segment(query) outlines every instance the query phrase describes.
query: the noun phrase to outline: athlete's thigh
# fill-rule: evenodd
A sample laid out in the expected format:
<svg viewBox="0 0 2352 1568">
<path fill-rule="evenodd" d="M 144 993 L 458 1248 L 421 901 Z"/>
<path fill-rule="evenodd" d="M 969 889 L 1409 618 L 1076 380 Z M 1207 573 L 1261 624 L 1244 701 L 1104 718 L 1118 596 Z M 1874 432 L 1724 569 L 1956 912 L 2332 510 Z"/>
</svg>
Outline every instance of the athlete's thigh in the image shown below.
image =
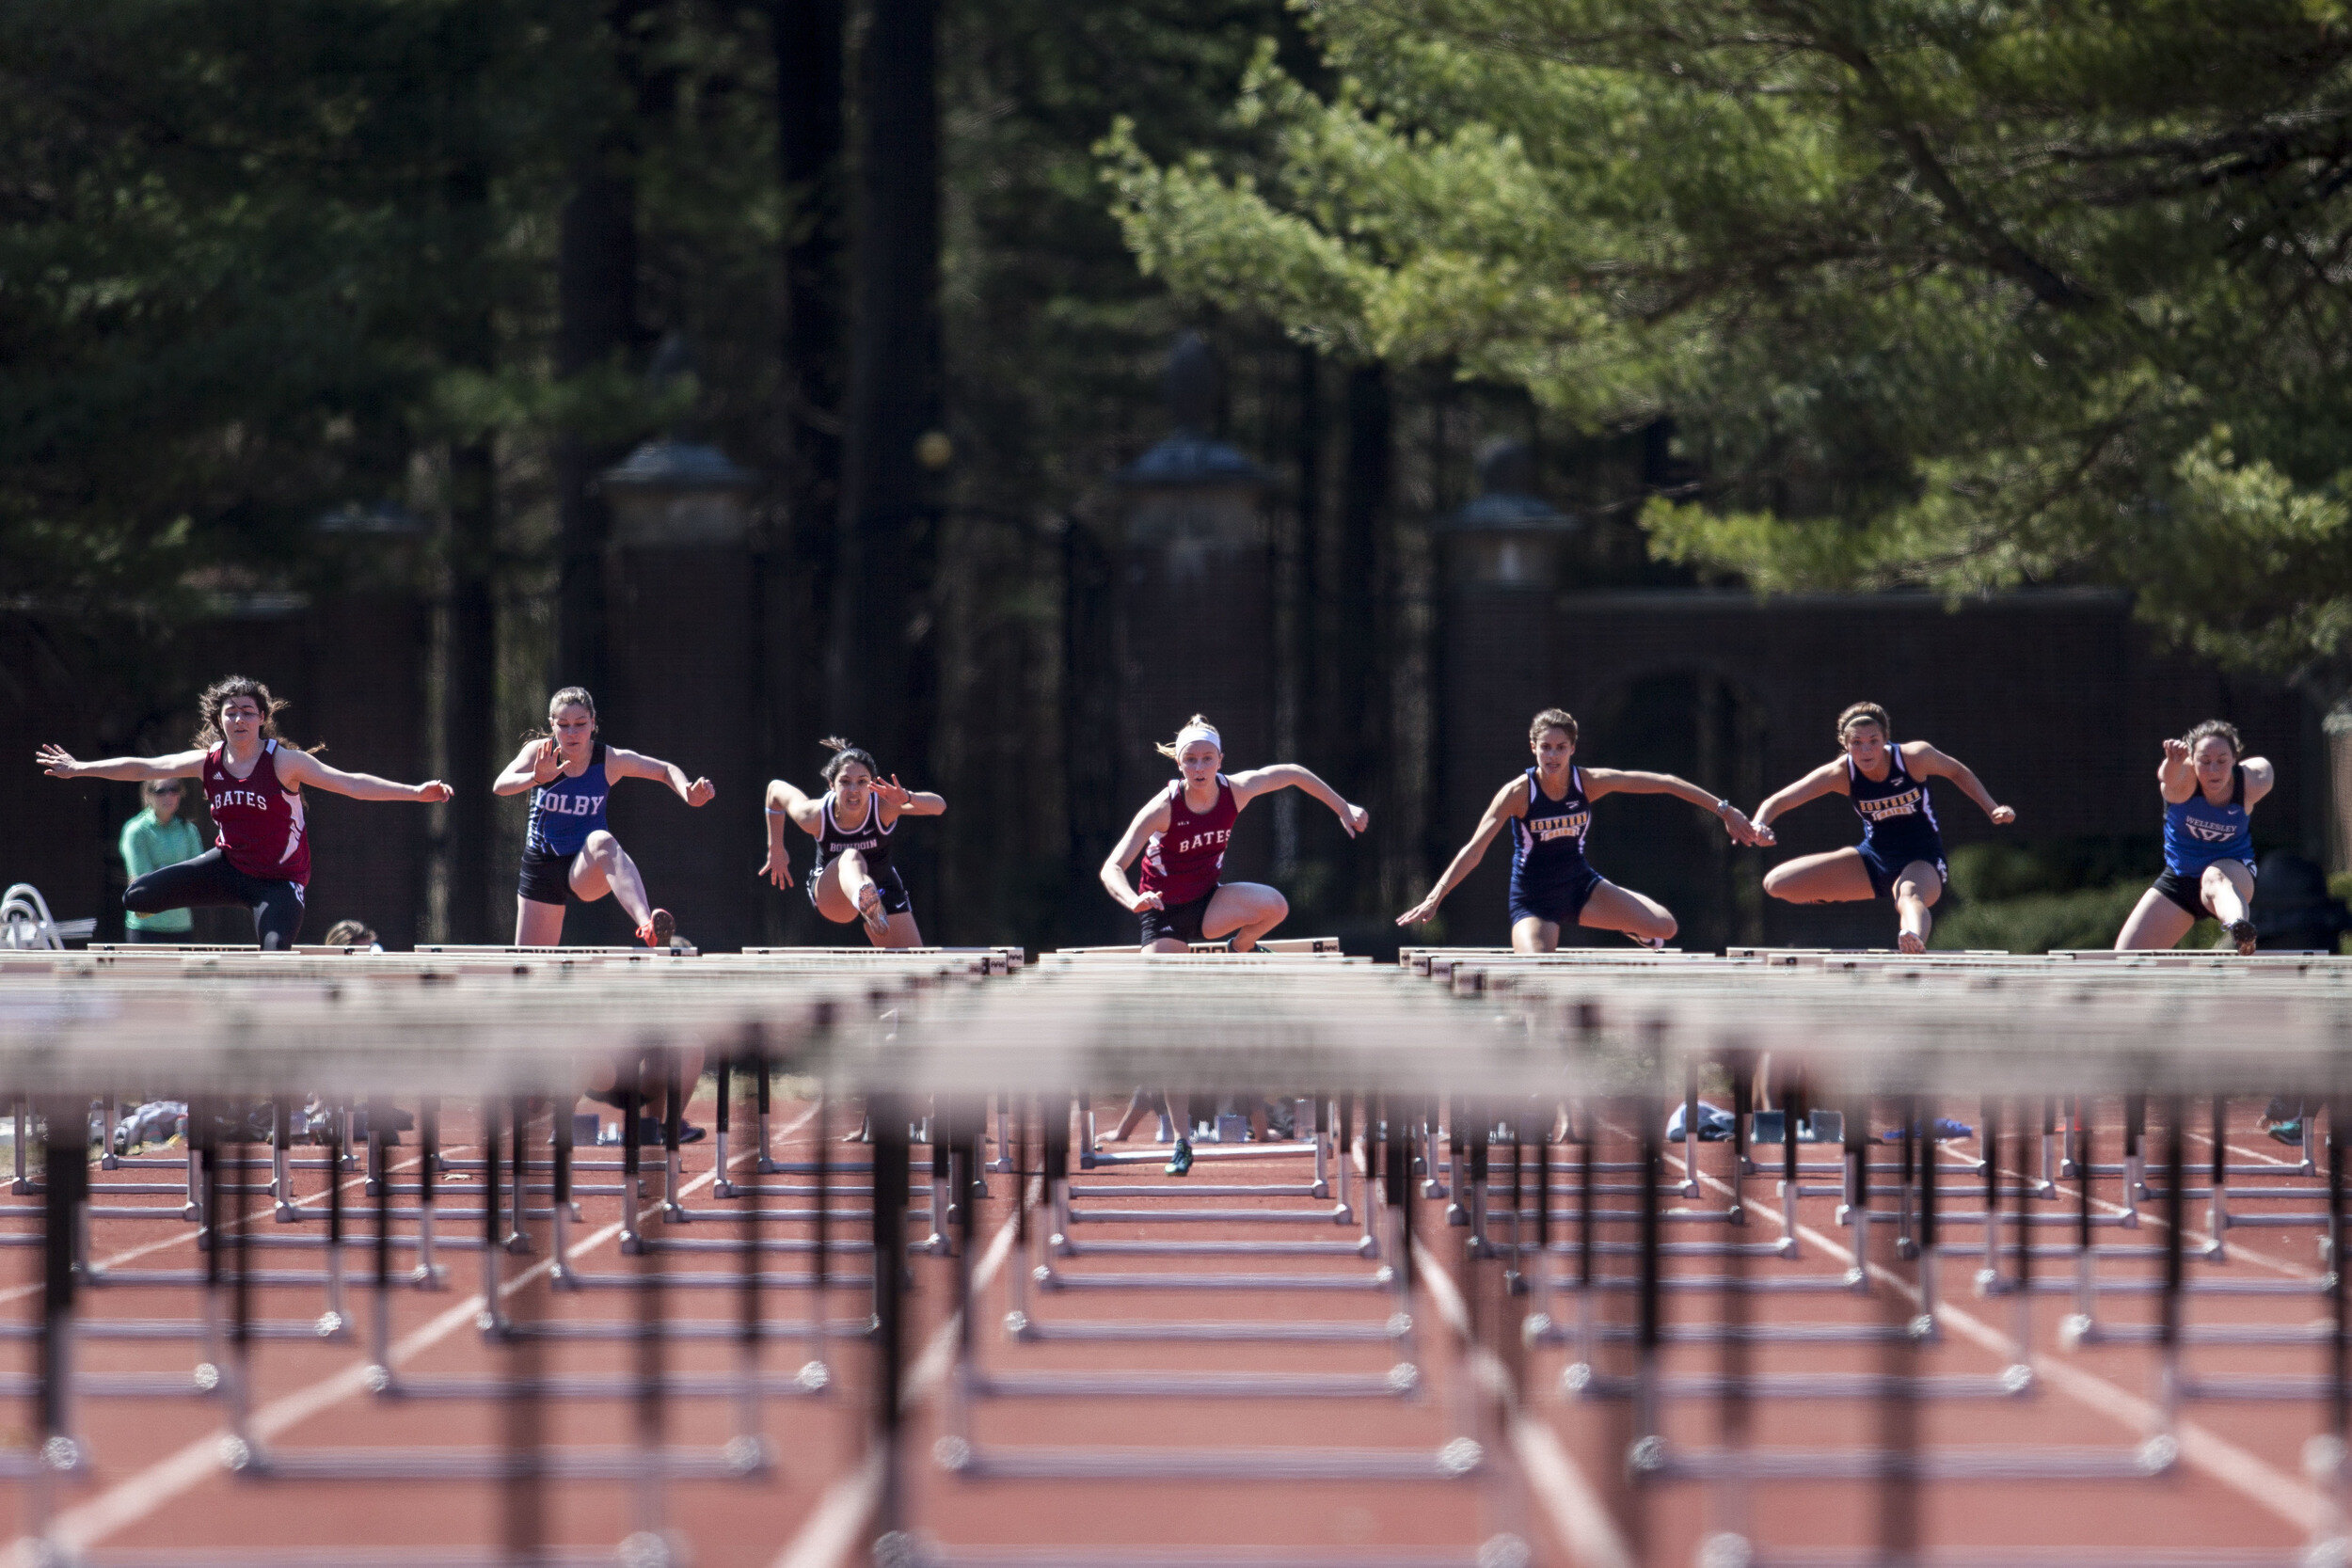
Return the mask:
<svg viewBox="0 0 2352 1568">
<path fill-rule="evenodd" d="M 1921 859 L 1905 863 L 1895 879 L 1893 891 L 1899 896 L 1907 883 L 1912 885 L 1917 896 L 1924 905 L 1931 907 L 1937 903 L 1944 887 L 1944 879 L 1933 864 Z"/>
<path fill-rule="evenodd" d="M 2160 891 L 2153 887 L 2145 891 L 2121 930 L 2114 944 L 2117 951 L 2161 950 L 2173 948 L 2194 927 L 2194 917 Z"/>
<path fill-rule="evenodd" d="M 1237 882 L 1219 885 L 1211 897 L 1201 918 L 1202 940 L 1217 941 L 1284 908 L 1285 902 L 1279 891 L 1263 884 Z"/>
<path fill-rule="evenodd" d="M 889 949 L 913 948 L 922 946 L 922 940 L 914 917 L 910 911 L 889 914 L 887 931 L 878 936 L 868 928 L 869 940 L 874 947 Z"/>
<path fill-rule="evenodd" d="M 818 873 L 814 883 L 816 907 L 824 918 L 838 925 L 862 920 L 861 913 L 844 887 L 842 879 L 843 865 L 841 857 L 836 857 Z"/>
<path fill-rule="evenodd" d="M 1618 931 L 1636 931 L 1657 921 L 1672 921 L 1671 912 L 1655 900 L 1634 890 L 1627 889 L 1604 879 L 1596 883 L 1578 918 L 1580 927 Z"/>
<path fill-rule="evenodd" d="M 564 923 L 565 906 L 542 902 L 518 896 L 516 933 L 516 946 L 551 946 L 560 944 Z"/>
<path fill-rule="evenodd" d="M 573 894 L 584 902 L 592 902 L 607 895 L 611 890 L 609 879 L 604 869 L 584 849 L 574 856 L 568 875 L 568 884 Z"/>
<path fill-rule="evenodd" d="M 1545 920 L 1531 915 L 1518 920 L 1512 927 L 1512 949 L 1520 953 L 1546 953 L 1557 951 L 1561 927 L 1558 923 Z"/>
<path fill-rule="evenodd" d="M 2233 861 L 2217 861 L 2208 866 L 2200 879 L 2200 898 L 2209 912 L 2213 911 L 2213 900 L 2207 882 L 2217 874 L 2234 888 L 2242 901 L 2250 908 L 2254 896 L 2255 879 L 2252 870 L 2242 863 Z"/>
<path fill-rule="evenodd" d="M 1876 896 L 1867 865 L 1858 849 L 1850 847 L 1798 858 L 1776 866 L 1769 876 L 1775 895 L 1788 901 L 1801 903 L 1870 900 Z"/>
</svg>

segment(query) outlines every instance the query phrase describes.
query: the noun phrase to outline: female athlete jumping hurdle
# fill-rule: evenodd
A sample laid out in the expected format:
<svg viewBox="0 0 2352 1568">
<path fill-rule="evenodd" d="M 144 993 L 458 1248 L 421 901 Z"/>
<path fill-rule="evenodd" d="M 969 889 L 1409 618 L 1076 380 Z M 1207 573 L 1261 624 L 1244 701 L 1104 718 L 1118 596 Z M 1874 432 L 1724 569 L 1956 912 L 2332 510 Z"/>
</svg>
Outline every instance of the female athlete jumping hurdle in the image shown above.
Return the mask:
<svg viewBox="0 0 2352 1568">
<path fill-rule="evenodd" d="M 254 914 L 257 944 L 264 950 L 288 950 L 300 933 L 311 851 L 301 792 L 305 785 L 364 800 L 445 801 L 453 791 L 440 780 L 411 785 L 333 768 L 282 739 L 275 720 L 285 705 L 260 681 L 233 675 L 215 682 L 199 696 L 201 724 L 195 750 L 155 757 L 119 757 L 84 764 L 55 744 L 40 747 L 36 759 L 49 776 L 125 781 L 198 778 L 218 832 L 215 848 L 189 861 L 158 868 L 132 881 L 121 897 L 124 910 L 140 915 L 190 907 L 243 905 Z"/>
<path fill-rule="evenodd" d="M 1235 819 L 1252 800 L 1286 787 L 1297 787 L 1327 805 L 1352 838 L 1368 828 L 1368 813 L 1344 800 L 1313 772 L 1295 764 L 1279 764 L 1223 776 L 1221 736 L 1202 716 L 1195 714 L 1171 743 L 1156 744 L 1155 750 L 1177 764 L 1181 776 L 1140 810 L 1100 869 L 1101 882 L 1115 899 L 1139 917 L 1142 952 L 1184 953 L 1192 942 L 1230 938 L 1232 952 L 1248 952 L 1290 912 L 1286 898 L 1275 888 L 1251 882 L 1222 883 L 1218 880 Z M 1177 1137 L 1168 1172 L 1182 1176 L 1191 1165 L 1189 1106 L 1182 1091 L 1170 1091 L 1167 1097 Z M 1140 854 L 1143 860 L 1140 893 L 1130 884 L 1126 868 Z"/>
<path fill-rule="evenodd" d="M 1891 721 L 1883 706 L 1867 702 L 1851 705 L 1837 719 L 1837 737 L 1844 753 L 1768 798 L 1754 816 L 1756 828 L 1766 831 L 1783 812 L 1826 794 L 1847 795 L 1866 826 L 1860 846 L 1799 858 L 1773 867 L 1762 883 L 1768 895 L 1794 903 L 1861 901 L 1893 895 L 1899 914 L 1899 947 L 1905 954 L 1924 953 L 1931 923 L 1931 908 L 1939 900 L 1947 874 L 1943 847 L 1927 788 L 1930 777 L 1948 778 L 2000 827 L 2013 823 L 2014 811 L 1995 802 L 1968 768 L 1925 741 L 1891 742 Z"/>
<path fill-rule="evenodd" d="M 548 701 L 548 732 L 532 736 L 492 785 L 499 796 L 533 791 L 518 883 L 516 946 L 556 945 L 562 942 L 567 894 L 586 903 L 613 895 L 647 946 L 667 947 L 675 934 L 675 919 L 668 910 L 652 906 L 637 866 L 607 826 L 607 802 L 612 781 L 634 777 L 664 782 L 691 808 L 711 800 L 716 789 L 706 777 L 690 782 L 676 765 L 608 745 L 596 738 L 599 730 L 593 697 L 578 686 L 562 689 Z"/>
<path fill-rule="evenodd" d="M 2141 897 L 2116 940 L 2115 950 L 2168 949 L 2177 944 L 2200 918 L 2209 913 L 2222 923 L 2242 957 L 2256 952 L 2257 935 L 2250 915 L 2256 875 L 2249 813 L 2275 785 L 2275 770 L 2267 758 L 2242 756 L 2242 741 L 2233 724 L 2211 719 L 2195 726 L 2181 739 L 2165 739 L 2157 778 L 2164 803 L 2165 871 Z"/>
<path fill-rule="evenodd" d="M 883 781 L 872 754 L 835 736 L 819 742 L 835 752 L 821 771 L 828 792 L 814 799 L 786 780 L 771 780 L 766 794 L 768 857 L 759 871 L 779 890 L 792 881 L 784 837 L 787 820 L 818 841 L 808 887 L 812 903 L 824 918 L 838 925 L 862 920 L 874 947 L 909 948 L 923 944 L 909 895 L 891 859 L 891 836 L 902 816 L 938 816 L 946 810 L 943 796 L 903 788 L 895 775 Z"/>
<path fill-rule="evenodd" d="M 1500 788 L 1486 810 L 1471 839 L 1461 847 L 1427 897 L 1397 918 L 1399 927 L 1429 920 L 1451 891 L 1479 864 L 1491 840 L 1508 821 L 1513 827 L 1510 897 L 1512 947 L 1522 954 L 1556 951 L 1564 924 L 1620 932 L 1645 946 L 1659 948 L 1679 929 L 1675 916 L 1655 899 L 1605 879 L 1584 857 L 1593 802 L 1614 793 L 1671 794 L 1716 814 L 1735 845 L 1768 845 L 1773 841 L 1730 802 L 1673 774 L 1583 768 L 1572 764 L 1580 735 L 1576 719 L 1558 707 L 1535 715 L 1528 734 L 1536 764 Z"/>
</svg>

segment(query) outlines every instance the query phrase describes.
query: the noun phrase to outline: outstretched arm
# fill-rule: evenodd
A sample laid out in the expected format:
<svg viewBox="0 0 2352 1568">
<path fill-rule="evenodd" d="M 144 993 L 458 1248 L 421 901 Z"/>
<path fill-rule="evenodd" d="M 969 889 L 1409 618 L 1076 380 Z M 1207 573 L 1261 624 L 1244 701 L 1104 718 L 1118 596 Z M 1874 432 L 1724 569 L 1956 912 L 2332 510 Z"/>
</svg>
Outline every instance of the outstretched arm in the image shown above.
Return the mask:
<svg viewBox="0 0 2352 1568">
<path fill-rule="evenodd" d="M 1768 846 L 1774 841 L 1770 830 L 1752 823 L 1735 805 L 1677 776 L 1653 771 L 1581 768 L 1587 799 L 1596 799 L 1611 793 L 1665 793 L 1680 798 L 1718 816 L 1734 843 L 1745 846 Z"/>
<path fill-rule="evenodd" d="M 1125 868 L 1134 862 L 1152 834 L 1166 830 L 1169 819 L 1169 801 L 1163 796 L 1140 810 L 1101 867 L 1100 880 L 1114 898 L 1133 913 L 1163 907 L 1157 893 L 1137 893 L 1130 882 Z"/>
<path fill-rule="evenodd" d="M 1753 818 L 1754 826 L 1760 830 L 1769 830 L 1771 824 L 1782 813 L 1826 794 L 1837 793 L 1844 765 L 1842 759 L 1822 765 L 1770 797 L 1759 806 Z"/>
<path fill-rule="evenodd" d="M 2269 793 L 2275 784 L 2275 769 L 2267 758 L 2251 757 L 2244 759 L 2245 781 L 2244 804 L 2249 810 Z"/>
<path fill-rule="evenodd" d="M 691 807 L 699 807 L 713 798 L 716 789 L 707 778 L 698 778 L 690 782 L 680 768 L 662 760 L 617 748 L 607 747 L 607 775 L 644 778 L 666 784 Z"/>
<path fill-rule="evenodd" d="M 88 762 L 78 761 L 61 748 L 51 743 L 37 750 L 36 762 L 49 776 L 60 778 L 92 778 L 123 782 L 135 782 L 170 778 L 191 778 L 200 776 L 205 752 L 195 751 L 154 757 L 119 757 Z"/>
<path fill-rule="evenodd" d="M 946 805 L 943 797 L 935 793 L 905 790 L 894 774 L 886 781 L 877 781 L 873 786 L 874 794 L 891 812 L 894 822 L 898 816 L 936 816 L 944 814 Z"/>
<path fill-rule="evenodd" d="M 1368 828 L 1368 813 L 1346 800 L 1311 770 L 1296 764 L 1279 764 L 1231 775 L 1229 781 L 1234 792 L 1237 809 L 1258 796 L 1286 787 L 1296 787 L 1325 803 L 1339 818 L 1351 838 Z"/>
<path fill-rule="evenodd" d="M 2164 761 L 2159 765 L 2158 779 L 2162 797 L 2168 803 L 2178 804 L 2186 801 L 2197 787 L 2195 771 L 2189 748 L 2185 742 L 2177 738 L 2168 738 L 2163 742 Z"/>
<path fill-rule="evenodd" d="M 819 832 L 821 805 L 787 781 L 778 779 L 770 781 L 765 793 L 765 826 L 768 853 L 758 874 L 781 890 L 793 884 L 786 841 L 786 824 L 790 821 L 813 836 Z"/>
<path fill-rule="evenodd" d="M 451 799 L 454 791 L 447 783 L 436 780 L 411 786 L 373 775 L 338 769 L 297 749 L 281 745 L 276 754 L 276 766 L 280 782 L 297 787 L 312 787 L 363 800 L 437 803 Z"/>
<path fill-rule="evenodd" d="M 2016 819 L 2013 810 L 1994 800 L 1972 771 L 1963 764 L 1923 740 L 1904 743 L 1903 751 L 1906 766 L 1916 772 L 1947 777 L 1985 812 L 1994 825 L 2008 826 Z"/>
<path fill-rule="evenodd" d="M 552 782 L 562 769 L 561 756 L 553 737 L 542 737 L 528 742 L 493 783 L 494 793 L 501 796 L 512 795 Z"/>
<path fill-rule="evenodd" d="M 1499 790 L 1483 815 L 1472 837 L 1454 854 L 1441 877 L 1424 899 L 1397 918 L 1398 926 L 1417 924 L 1432 917 L 1444 898 L 1481 863 L 1485 852 L 1506 820 L 1525 815 L 1525 786 L 1522 780 L 1513 780 Z"/>
</svg>

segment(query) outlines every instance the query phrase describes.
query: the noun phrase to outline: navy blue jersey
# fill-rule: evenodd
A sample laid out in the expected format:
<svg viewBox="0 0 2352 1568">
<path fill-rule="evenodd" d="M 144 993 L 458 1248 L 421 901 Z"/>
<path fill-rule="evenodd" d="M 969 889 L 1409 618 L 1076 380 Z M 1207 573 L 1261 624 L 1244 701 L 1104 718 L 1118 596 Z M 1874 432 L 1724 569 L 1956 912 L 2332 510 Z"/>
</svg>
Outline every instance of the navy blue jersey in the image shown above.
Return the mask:
<svg viewBox="0 0 2352 1568">
<path fill-rule="evenodd" d="M 605 743 L 596 742 L 587 766 L 577 778 L 559 773 L 555 780 L 534 787 L 526 841 L 526 848 L 547 854 L 568 855 L 579 853 L 591 832 L 607 827 L 606 804 L 609 793 Z"/>
<path fill-rule="evenodd" d="M 856 830 L 844 829 L 835 818 L 835 797 L 830 790 L 821 802 L 820 822 L 817 842 L 816 872 L 819 874 L 845 850 L 853 849 L 860 851 L 869 876 L 878 882 L 885 880 L 891 869 L 889 839 L 894 827 L 883 823 L 881 800 L 869 793 L 866 821 Z"/>
<path fill-rule="evenodd" d="M 1899 748 L 1890 744 L 1885 750 L 1890 768 L 1884 781 L 1870 781 L 1854 764 L 1851 756 L 1846 757 L 1851 802 L 1866 825 L 1862 844 L 1866 851 L 1875 850 L 1890 863 L 1899 865 L 1913 860 L 1941 863 L 1943 849 L 1925 779 L 1908 774 Z"/>
<path fill-rule="evenodd" d="M 2254 863 L 2249 810 L 2245 804 L 2245 769 L 2242 765 L 2233 768 L 2232 792 L 2226 804 L 2215 806 L 2207 799 L 2200 784 L 2185 802 L 2166 802 L 2164 832 L 2166 869 L 2177 877 L 2195 878 L 2216 861 L 2235 860 L 2251 866 Z"/>
<path fill-rule="evenodd" d="M 1591 808 L 1583 789 L 1581 769 L 1571 766 L 1565 797 L 1554 801 L 1544 793 L 1536 768 L 1528 768 L 1525 775 L 1528 799 L 1525 816 L 1512 820 L 1513 850 L 1511 883 L 1514 903 L 1529 902 L 1521 894 L 1540 895 L 1570 885 L 1590 874 L 1584 847 L 1591 818 Z"/>
</svg>

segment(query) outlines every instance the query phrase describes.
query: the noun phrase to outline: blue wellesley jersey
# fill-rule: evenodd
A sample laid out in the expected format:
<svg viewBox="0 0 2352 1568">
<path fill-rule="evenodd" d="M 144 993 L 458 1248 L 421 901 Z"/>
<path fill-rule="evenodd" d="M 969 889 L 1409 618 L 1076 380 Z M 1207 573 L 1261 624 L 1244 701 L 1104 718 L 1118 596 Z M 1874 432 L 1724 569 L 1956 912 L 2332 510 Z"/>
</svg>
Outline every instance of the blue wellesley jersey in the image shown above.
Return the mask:
<svg viewBox="0 0 2352 1568">
<path fill-rule="evenodd" d="M 2251 865 L 2254 862 L 2249 809 L 2244 804 L 2245 778 L 2243 766 L 2234 767 L 2230 800 L 2220 806 L 2208 801 L 2201 785 L 2194 789 L 2186 801 L 2165 805 L 2164 842 L 2167 869 L 2177 876 L 2196 877 L 2217 861 L 2236 860 Z"/>
<path fill-rule="evenodd" d="M 594 745 L 588 765 L 578 778 L 559 774 L 554 781 L 536 786 L 532 798 L 526 843 L 529 849 L 548 854 L 569 855 L 580 852 L 591 832 L 607 827 L 606 806 L 609 791 L 606 771 L 606 747 L 601 741 Z"/>
</svg>

